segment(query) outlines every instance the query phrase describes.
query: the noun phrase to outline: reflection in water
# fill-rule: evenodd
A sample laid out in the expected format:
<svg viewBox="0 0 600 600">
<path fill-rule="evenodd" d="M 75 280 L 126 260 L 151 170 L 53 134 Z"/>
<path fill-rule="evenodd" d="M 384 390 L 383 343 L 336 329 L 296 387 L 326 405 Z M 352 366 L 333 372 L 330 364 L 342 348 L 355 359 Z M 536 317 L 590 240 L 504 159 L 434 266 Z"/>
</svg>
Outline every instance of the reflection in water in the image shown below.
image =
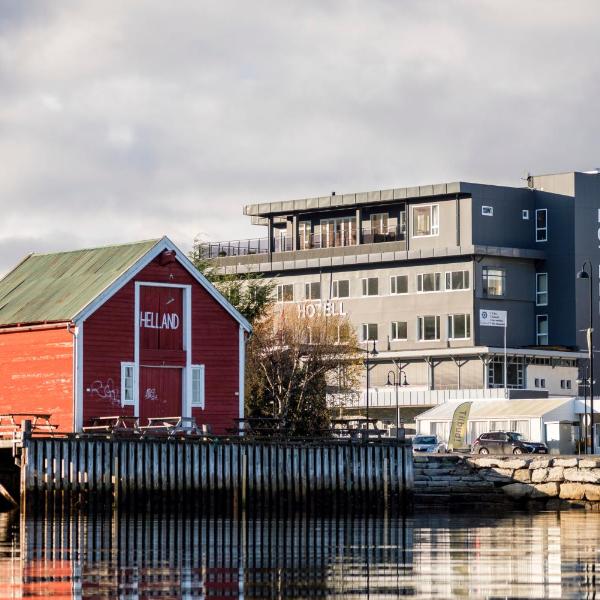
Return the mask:
<svg viewBox="0 0 600 600">
<path fill-rule="evenodd" d="M 284 518 L 244 519 L 172 515 L 118 515 L 89 512 L 48 518 L 0 514 L 0 597 L 49 597 L 58 598 L 101 597 L 131 598 L 226 597 L 309 597 L 380 598 L 407 594 L 418 598 L 481 597 L 580 597 L 594 594 L 600 530 L 600 514 L 574 512 L 498 517 L 449 514 L 413 515 L 405 518 L 363 517 L 342 518 L 297 516 Z"/>
</svg>

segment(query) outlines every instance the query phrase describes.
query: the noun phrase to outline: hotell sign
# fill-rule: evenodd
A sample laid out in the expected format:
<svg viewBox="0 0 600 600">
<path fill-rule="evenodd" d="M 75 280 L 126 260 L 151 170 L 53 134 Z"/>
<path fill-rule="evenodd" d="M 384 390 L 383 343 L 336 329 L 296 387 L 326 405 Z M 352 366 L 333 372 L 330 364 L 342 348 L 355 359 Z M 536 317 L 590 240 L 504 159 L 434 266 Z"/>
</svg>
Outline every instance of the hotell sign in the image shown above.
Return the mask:
<svg viewBox="0 0 600 600">
<path fill-rule="evenodd" d="M 301 318 L 313 318 L 316 316 L 324 316 L 328 317 L 333 316 L 346 316 L 347 313 L 344 310 L 343 302 L 339 301 L 328 301 L 322 302 L 297 304 L 298 316 Z"/>
</svg>

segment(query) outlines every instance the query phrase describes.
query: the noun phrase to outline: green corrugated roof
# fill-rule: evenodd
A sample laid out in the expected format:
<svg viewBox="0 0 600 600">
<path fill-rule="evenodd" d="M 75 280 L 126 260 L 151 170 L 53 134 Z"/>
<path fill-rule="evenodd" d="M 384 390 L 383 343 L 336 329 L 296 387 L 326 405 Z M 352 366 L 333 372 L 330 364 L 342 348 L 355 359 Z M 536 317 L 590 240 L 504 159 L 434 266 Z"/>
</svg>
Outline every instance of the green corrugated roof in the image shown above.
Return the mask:
<svg viewBox="0 0 600 600">
<path fill-rule="evenodd" d="M 0 281 L 0 326 L 34 323 L 69 321 L 160 241 L 155 239 L 140 242 L 65 252 L 42 254 L 30 254 Z"/>
</svg>

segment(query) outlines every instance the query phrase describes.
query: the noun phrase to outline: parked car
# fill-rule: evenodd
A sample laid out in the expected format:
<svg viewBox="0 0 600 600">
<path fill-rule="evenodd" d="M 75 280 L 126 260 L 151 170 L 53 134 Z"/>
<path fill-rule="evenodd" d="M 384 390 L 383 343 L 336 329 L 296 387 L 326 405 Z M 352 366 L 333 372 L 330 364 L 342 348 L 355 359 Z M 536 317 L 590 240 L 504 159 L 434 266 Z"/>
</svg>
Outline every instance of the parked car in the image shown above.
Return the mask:
<svg viewBox="0 0 600 600">
<path fill-rule="evenodd" d="M 446 443 L 442 441 L 435 435 L 416 435 L 412 440 L 412 444 L 413 452 L 443 453 L 447 452 L 447 447 Z"/>
<path fill-rule="evenodd" d="M 548 447 L 542 443 L 526 441 L 521 433 L 511 432 L 496 431 L 481 434 L 472 444 L 471 448 L 471 452 L 477 454 L 513 454 L 517 455 L 522 454 L 531 453 L 548 454 Z"/>
</svg>

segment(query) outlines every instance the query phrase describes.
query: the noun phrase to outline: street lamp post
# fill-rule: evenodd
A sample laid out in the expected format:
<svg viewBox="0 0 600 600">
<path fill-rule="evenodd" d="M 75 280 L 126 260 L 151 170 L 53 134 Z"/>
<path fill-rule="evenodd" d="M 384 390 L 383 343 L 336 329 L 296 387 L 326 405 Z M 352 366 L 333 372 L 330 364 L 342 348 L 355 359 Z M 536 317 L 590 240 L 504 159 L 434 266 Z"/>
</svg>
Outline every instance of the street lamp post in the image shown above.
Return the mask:
<svg viewBox="0 0 600 600">
<path fill-rule="evenodd" d="M 590 407 L 590 426 L 591 430 L 590 449 L 591 454 L 595 454 L 594 425 L 594 377 L 593 354 L 593 267 L 591 262 L 588 258 L 583 264 L 581 269 L 577 274 L 577 279 L 587 279 L 589 286 L 589 326 L 587 334 L 588 347 L 589 367 Z M 586 270 L 586 265 L 589 265 L 589 274 Z M 587 434 L 587 425 L 586 427 L 586 436 Z"/>
<path fill-rule="evenodd" d="M 370 371 L 374 366 L 369 364 L 369 357 L 375 357 L 379 354 L 376 348 L 376 341 L 377 340 L 373 339 L 373 348 L 370 352 L 368 346 L 369 340 L 366 341 L 366 348 L 364 349 L 366 354 L 365 364 L 366 370 L 366 407 L 367 429 L 369 429 L 369 398 L 370 376 Z"/>
<path fill-rule="evenodd" d="M 399 438 L 400 420 L 399 393 L 399 386 L 407 386 L 409 385 L 407 381 L 406 374 L 401 367 L 396 364 L 396 371 L 390 370 L 387 375 L 387 381 L 386 385 L 395 387 L 396 407 L 396 438 Z M 404 376 L 404 380 L 400 384 L 400 376 L 402 373 Z"/>
</svg>

